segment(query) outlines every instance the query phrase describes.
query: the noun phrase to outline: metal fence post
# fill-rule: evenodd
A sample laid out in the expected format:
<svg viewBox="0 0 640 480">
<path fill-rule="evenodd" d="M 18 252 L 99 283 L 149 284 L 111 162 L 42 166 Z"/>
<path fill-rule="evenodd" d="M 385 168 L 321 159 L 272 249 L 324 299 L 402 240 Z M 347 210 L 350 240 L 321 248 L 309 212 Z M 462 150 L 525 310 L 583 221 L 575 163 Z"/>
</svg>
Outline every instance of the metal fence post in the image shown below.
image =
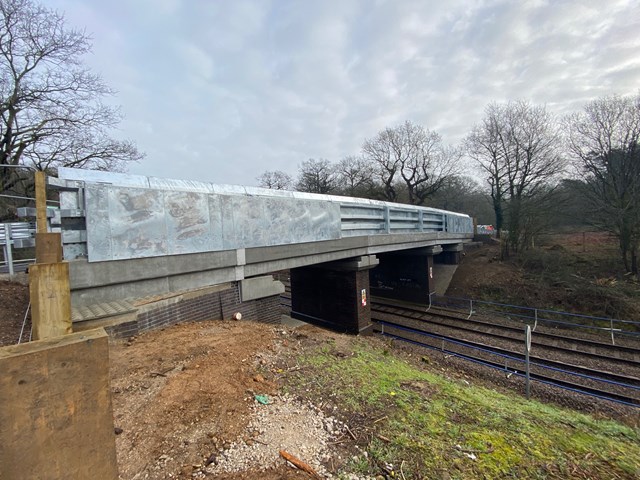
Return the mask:
<svg viewBox="0 0 640 480">
<path fill-rule="evenodd" d="M 610 322 L 610 327 L 611 335 L 612 345 L 616 346 L 615 345 L 614 331 L 613 326 L 613 320 L 611 317 Z"/>
<path fill-rule="evenodd" d="M 436 293 L 434 292 L 430 292 L 429 295 L 429 302 L 428 307 L 425 312 L 429 312 L 432 305 L 432 295 Z"/>
<path fill-rule="evenodd" d="M 383 211 L 384 223 L 384 227 L 385 233 L 390 233 L 391 231 L 391 227 L 390 210 L 389 206 L 385 205 Z"/>
<path fill-rule="evenodd" d="M 14 275 L 14 269 L 12 251 L 12 227 L 11 223 L 6 223 L 5 226 L 6 253 L 6 260 L 8 264 L 9 275 L 12 276 Z"/>
<path fill-rule="evenodd" d="M 530 397 L 530 362 L 529 357 L 531 346 L 531 326 L 526 324 L 525 331 L 525 353 L 526 375 L 526 398 L 529 399 Z"/>
</svg>

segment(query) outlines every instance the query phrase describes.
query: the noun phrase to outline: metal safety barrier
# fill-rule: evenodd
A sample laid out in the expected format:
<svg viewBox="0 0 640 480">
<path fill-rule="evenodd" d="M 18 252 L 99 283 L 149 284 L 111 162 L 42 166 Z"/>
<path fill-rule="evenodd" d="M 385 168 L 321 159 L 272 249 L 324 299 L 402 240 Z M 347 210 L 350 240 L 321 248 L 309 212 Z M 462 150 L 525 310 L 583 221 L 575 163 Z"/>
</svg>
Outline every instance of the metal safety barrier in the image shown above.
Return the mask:
<svg viewBox="0 0 640 480">
<path fill-rule="evenodd" d="M 427 207 L 348 197 L 217 184 L 64 168 L 59 168 L 59 178 L 48 178 L 49 185 L 60 190 L 60 212 L 65 259 L 84 257 L 93 262 L 286 245 L 342 239 L 349 237 L 406 234 L 409 242 L 412 234 L 436 234 L 430 238 L 446 238 L 449 243 L 465 240 L 473 236 L 473 221 L 468 215 Z"/>
<path fill-rule="evenodd" d="M 33 222 L 13 222 L 11 223 L 4 223 L 0 224 L 0 245 L 2 246 L 4 258 L 3 264 L 8 267 L 8 273 L 12 276 L 15 272 L 15 263 L 13 257 L 13 248 L 30 248 L 35 246 L 35 242 L 34 235 L 36 230 Z"/>
</svg>

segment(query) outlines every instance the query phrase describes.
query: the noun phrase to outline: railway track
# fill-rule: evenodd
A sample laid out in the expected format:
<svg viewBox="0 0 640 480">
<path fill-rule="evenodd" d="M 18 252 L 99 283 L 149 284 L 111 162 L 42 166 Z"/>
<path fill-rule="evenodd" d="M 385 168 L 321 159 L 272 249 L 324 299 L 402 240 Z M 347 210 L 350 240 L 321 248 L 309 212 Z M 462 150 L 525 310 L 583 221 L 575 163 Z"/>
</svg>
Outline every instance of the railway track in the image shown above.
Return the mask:
<svg viewBox="0 0 640 480">
<path fill-rule="evenodd" d="M 531 372 L 529 377 L 533 380 L 552 386 L 559 387 L 578 393 L 591 395 L 601 399 L 614 401 L 631 406 L 640 407 L 640 401 L 637 397 L 626 395 L 588 386 L 582 384 Z M 445 349 L 442 349 L 443 353 L 500 370 L 504 370 L 509 374 L 514 374 L 521 377 L 526 376 L 522 370 L 515 370 L 510 371 L 500 363 L 457 352 Z M 385 335 L 401 341 L 428 348 L 434 348 L 425 343 L 410 339 L 405 335 L 397 335 L 387 332 Z"/>
<path fill-rule="evenodd" d="M 384 319 L 384 314 L 398 315 L 421 321 L 427 321 L 430 325 L 454 330 L 462 334 L 481 334 L 487 337 L 503 341 L 512 341 L 522 343 L 524 325 L 518 327 L 503 325 L 497 325 L 483 319 L 471 318 L 465 318 L 435 309 L 425 312 L 425 307 L 419 308 L 411 306 L 399 306 L 395 304 L 389 304 L 377 298 L 372 304 L 372 318 L 379 318 Z M 568 354 L 572 356 L 579 355 L 604 362 L 608 364 L 618 362 L 621 367 L 633 366 L 640 369 L 640 349 L 623 345 L 616 345 L 606 342 L 583 338 L 571 338 L 557 333 L 545 332 L 538 329 L 532 337 L 532 347 Z"/>
<path fill-rule="evenodd" d="M 496 331 L 473 330 L 471 326 L 450 326 L 443 323 L 438 314 L 431 314 L 426 318 L 424 312 L 417 313 L 415 308 L 388 307 L 374 302 L 372 306 L 372 318 L 375 322 L 375 330 L 387 336 L 428 348 L 440 351 L 445 355 L 450 355 L 500 370 L 509 375 L 524 375 L 525 359 L 522 329 L 516 329 L 520 335 L 519 341 L 508 334 L 503 335 Z M 628 373 L 639 371 L 637 361 L 632 358 L 608 357 L 591 352 L 580 351 L 580 343 L 576 341 L 573 348 L 548 345 L 543 340 L 536 345 L 532 340 L 532 351 L 541 352 L 530 356 L 530 378 L 535 381 L 608 400 L 640 407 L 640 376 Z M 635 354 L 630 347 L 622 347 L 623 352 L 631 357 Z M 596 358 L 598 366 L 581 364 L 586 359 L 593 363 Z M 504 327 L 494 326 L 493 330 L 500 330 Z M 593 346 L 590 339 L 586 345 Z"/>
<path fill-rule="evenodd" d="M 453 356 L 499 370 L 508 376 L 524 376 L 525 367 L 524 340 L 524 326 L 514 326 L 495 324 L 486 319 L 465 317 L 433 308 L 426 312 L 424 307 L 419 308 L 414 305 L 374 298 L 371 307 L 375 330 L 387 336 L 423 347 L 441 351 L 444 355 Z M 568 337 L 560 333 L 538 328 L 532 337 L 530 361 L 530 380 L 576 392 L 640 408 L 640 348 L 627 345 L 616 345 L 596 339 Z M 281 298 L 283 308 L 290 308 L 291 304 L 289 285 Z"/>
</svg>

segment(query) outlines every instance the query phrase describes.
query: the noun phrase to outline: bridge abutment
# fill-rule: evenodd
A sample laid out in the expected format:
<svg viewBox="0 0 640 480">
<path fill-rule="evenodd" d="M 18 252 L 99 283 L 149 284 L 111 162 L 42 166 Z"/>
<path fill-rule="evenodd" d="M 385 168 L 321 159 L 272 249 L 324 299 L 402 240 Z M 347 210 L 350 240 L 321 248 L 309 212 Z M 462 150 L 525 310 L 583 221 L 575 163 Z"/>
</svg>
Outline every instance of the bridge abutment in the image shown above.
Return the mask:
<svg viewBox="0 0 640 480">
<path fill-rule="evenodd" d="M 375 255 L 368 255 L 350 259 L 311 266 L 291 269 L 292 317 L 311 323 L 317 324 L 348 333 L 360 334 L 372 331 L 370 301 L 369 271 L 378 265 L 378 260 Z"/>
<path fill-rule="evenodd" d="M 435 262 L 440 264 L 451 265 L 458 265 L 461 260 L 464 246 L 461 242 L 456 244 L 447 244 L 442 246 L 442 253 L 441 253 L 435 257 Z"/>
<path fill-rule="evenodd" d="M 433 267 L 434 257 L 442 252 L 442 247 L 435 246 L 386 253 L 380 255 L 380 264 L 375 270 L 371 271 L 371 290 L 373 295 L 390 299 L 423 303 L 428 302 L 429 294 L 434 291 L 434 271 Z"/>
</svg>

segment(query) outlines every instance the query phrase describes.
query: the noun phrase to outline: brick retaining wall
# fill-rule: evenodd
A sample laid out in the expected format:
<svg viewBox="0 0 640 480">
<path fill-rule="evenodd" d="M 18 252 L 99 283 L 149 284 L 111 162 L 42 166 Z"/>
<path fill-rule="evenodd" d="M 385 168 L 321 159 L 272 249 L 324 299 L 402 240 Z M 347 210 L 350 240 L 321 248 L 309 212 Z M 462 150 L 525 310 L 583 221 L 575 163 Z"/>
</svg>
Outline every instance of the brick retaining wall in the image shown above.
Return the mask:
<svg viewBox="0 0 640 480">
<path fill-rule="evenodd" d="M 279 323 L 281 316 L 279 295 L 245 302 L 240 301 L 239 282 L 233 282 L 227 289 L 198 295 L 197 292 L 178 298 L 171 302 L 159 301 L 157 306 L 150 305 L 138 314 L 135 320 L 104 328 L 112 337 L 126 337 L 136 335 L 145 331 L 169 326 L 177 323 L 215 319 L 231 319 L 234 313 L 241 312 L 243 320 L 253 320 L 268 323 Z"/>
</svg>

